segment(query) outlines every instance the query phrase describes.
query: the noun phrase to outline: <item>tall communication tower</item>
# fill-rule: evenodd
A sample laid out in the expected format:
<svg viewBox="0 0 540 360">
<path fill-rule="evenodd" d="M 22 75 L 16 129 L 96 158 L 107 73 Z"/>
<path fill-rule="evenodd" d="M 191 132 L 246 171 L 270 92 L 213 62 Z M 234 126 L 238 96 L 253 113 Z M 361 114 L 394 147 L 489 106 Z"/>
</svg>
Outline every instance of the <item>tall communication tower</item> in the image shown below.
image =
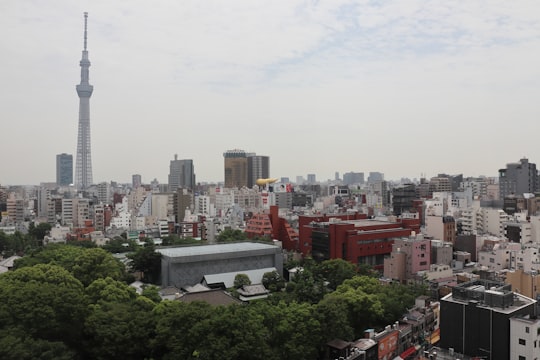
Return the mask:
<svg viewBox="0 0 540 360">
<path fill-rule="evenodd" d="M 76 90 L 80 100 L 77 146 L 75 183 L 78 189 L 83 190 L 93 184 L 92 172 L 91 149 L 90 114 L 90 100 L 93 90 L 93 86 L 89 84 L 89 72 L 90 62 L 88 58 L 87 43 L 87 25 L 88 13 L 84 12 L 84 47 L 82 53 L 82 58 L 80 62 L 81 70 L 81 81 L 79 85 L 76 85 Z"/>
</svg>

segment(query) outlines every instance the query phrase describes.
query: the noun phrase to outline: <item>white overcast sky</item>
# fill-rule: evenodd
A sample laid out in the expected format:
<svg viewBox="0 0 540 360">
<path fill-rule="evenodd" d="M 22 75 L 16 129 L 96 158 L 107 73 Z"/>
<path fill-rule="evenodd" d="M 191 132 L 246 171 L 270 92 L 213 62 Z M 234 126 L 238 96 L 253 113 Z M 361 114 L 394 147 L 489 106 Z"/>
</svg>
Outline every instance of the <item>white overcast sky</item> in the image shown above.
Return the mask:
<svg viewBox="0 0 540 360">
<path fill-rule="evenodd" d="M 78 102 L 75 86 L 80 80 L 79 62 L 83 45 L 83 12 L 88 11 L 88 43 L 91 83 L 95 88 L 90 103 L 94 182 L 108 181 L 131 182 L 131 174 L 141 174 L 145 184 L 155 178 L 166 184 L 171 158 L 193 159 L 198 181 L 223 181 L 223 151 L 236 148 L 271 157 L 271 177 L 291 177 L 315 173 L 319 181 L 335 177 L 333 173 L 382 171 L 387 179 L 430 177 L 440 173 L 495 176 L 499 168 L 525 157 L 540 165 L 540 1 L 424 1 L 402 0 L 397 1 L 197 0 L 146 1 L 1 0 L 0 5 L 0 185 L 55 182 L 55 157 L 60 153 L 76 154 Z"/>
</svg>

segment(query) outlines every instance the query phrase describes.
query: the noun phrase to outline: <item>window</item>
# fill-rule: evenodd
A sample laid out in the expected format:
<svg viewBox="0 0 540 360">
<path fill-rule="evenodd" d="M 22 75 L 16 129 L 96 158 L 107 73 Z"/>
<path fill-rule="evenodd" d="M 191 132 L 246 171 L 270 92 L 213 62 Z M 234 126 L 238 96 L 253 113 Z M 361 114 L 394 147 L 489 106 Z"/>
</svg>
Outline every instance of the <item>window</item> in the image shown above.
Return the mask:
<svg viewBox="0 0 540 360">
<path fill-rule="evenodd" d="M 526 340 L 525 339 L 521 339 L 520 337 L 519 342 L 519 344 L 522 345 L 526 345 Z"/>
<path fill-rule="evenodd" d="M 528 333 L 530 332 L 530 330 L 528 326 L 526 327 L 525 328 L 525 332 Z"/>
<path fill-rule="evenodd" d="M 523 356 L 520 355 L 518 359 L 521 360 L 526 360 L 526 358 L 527 357 Z"/>
</svg>

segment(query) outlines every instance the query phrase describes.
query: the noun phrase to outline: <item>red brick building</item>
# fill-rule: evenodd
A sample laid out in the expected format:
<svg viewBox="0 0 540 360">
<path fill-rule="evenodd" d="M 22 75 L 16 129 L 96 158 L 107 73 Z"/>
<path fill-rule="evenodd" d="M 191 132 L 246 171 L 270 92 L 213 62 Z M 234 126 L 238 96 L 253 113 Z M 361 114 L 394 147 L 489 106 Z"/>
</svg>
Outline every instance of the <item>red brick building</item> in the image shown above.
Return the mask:
<svg viewBox="0 0 540 360">
<path fill-rule="evenodd" d="M 364 214 L 353 213 L 349 214 L 313 216 L 299 216 L 299 240 L 296 248 L 291 248 L 284 241 L 283 248 L 290 250 L 298 250 L 304 255 L 310 255 L 317 260 L 323 260 L 339 258 L 349 261 L 355 264 L 366 264 L 382 271 L 384 264 L 384 257 L 391 253 L 394 239 L 400 237 L 409 237 L 413 232 L 420 233 L 420 219 L 399 219 L 395 221 L 389 220 L 385 221 L 366 218 Z"/>
<path fill-rule="evenodd" d="M 270 213 L 264 213 L 254 214 L 252 218 L 247 223 L 245 233 L 249 238 L 258 237 L 269 237 L 281 241 L 284 249 L 294 249 L 298 241 L 298 232 L 292 228 L 286 219 L 279 217 L 279 210 L 278 206 L 270 206 Z"/>
</svg>

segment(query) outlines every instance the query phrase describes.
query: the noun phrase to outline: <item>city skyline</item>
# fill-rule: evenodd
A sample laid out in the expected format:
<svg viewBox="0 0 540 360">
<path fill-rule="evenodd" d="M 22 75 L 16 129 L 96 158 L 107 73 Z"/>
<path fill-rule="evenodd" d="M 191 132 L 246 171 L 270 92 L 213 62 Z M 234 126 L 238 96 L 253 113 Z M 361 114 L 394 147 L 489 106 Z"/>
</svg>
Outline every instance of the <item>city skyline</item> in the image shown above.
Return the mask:
<svg viewBox="0 0 540 360">
<path fill-rule="evenodd" d="M 309 2 L 292 0 L 285 3 L 232 1 L 224 5 L 199 1 L 147 3 L 141 1 L 112 3 L 101 1 L 75 3 L 61 0 L 52 5 L 35 2 L 8 2 L 0 5 L 0 28 L 6 35 L 0 41 L 4 53 L 0 61 L 0 76 L 4 81 L 3 103 L 0 112 L 4 130 L 0 150 L 4 154 L 0 179 L 1 185 L 55 182 L 55 155 L 62 153 L 75 154 L 78 110 L 73 85 L 79 77 L 77 54 L 81 47 L 81 14 L 88 12 L 93 66 L 90 81 L 97 89 L 92 95 L 92 159 L 94 183 L 113 181 L 129 183 L 133 174 L 140 174 L 145 184 L 156 178 L 166 184 L 171 155 L 193 160 L 199 182 L 223 181 L 223 152 L 235 148 L 268 156 L 271 160 L 270 176 L 278 178 L 316 173 L 318 182 L 333 179 L 335 173 L 380 171 L 388 179 L 431 177 L 439 173 L 496 176 L 499 169 L 524 157 L 535 163 L 540 162 L 535 141 L 524 136 L 538 132 L 540 79 L 540 4 L 532 1 L 519 2 L 432 3 L 427 1 L 370 3 L 355 1 Z"/>
</svg>

